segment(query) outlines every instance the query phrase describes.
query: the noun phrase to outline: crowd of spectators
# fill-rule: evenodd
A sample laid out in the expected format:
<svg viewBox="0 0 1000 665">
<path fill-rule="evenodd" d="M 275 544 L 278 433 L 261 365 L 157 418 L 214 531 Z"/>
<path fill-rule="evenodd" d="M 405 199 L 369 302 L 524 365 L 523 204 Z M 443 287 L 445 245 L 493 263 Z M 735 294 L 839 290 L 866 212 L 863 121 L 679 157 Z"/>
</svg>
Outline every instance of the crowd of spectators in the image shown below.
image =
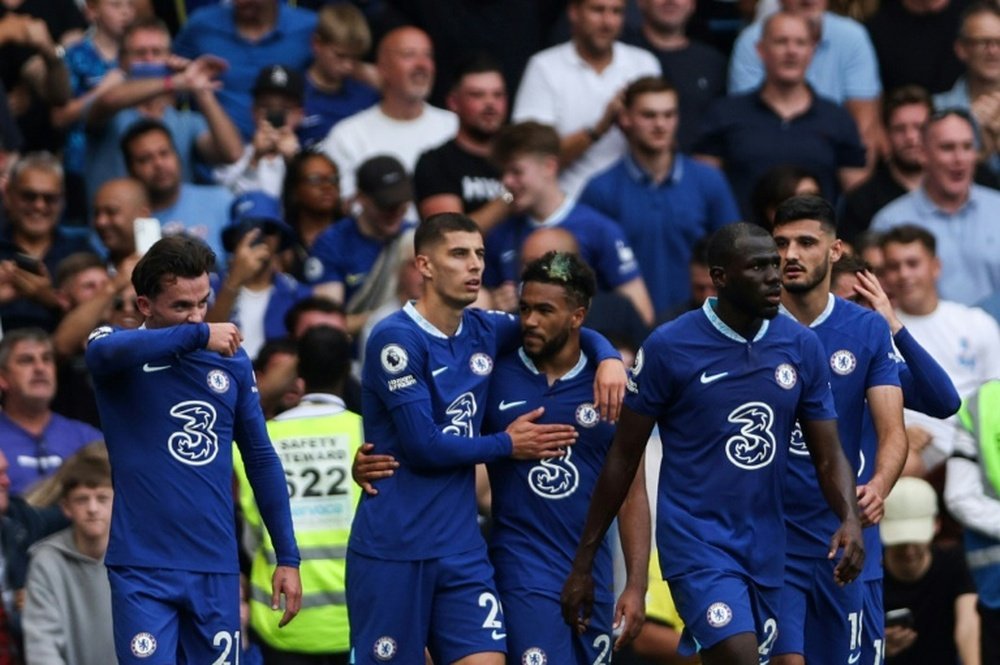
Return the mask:
<svg viewBox="0 0 1000 665">
<path fill-rule="evenodd" d="M 236 322 L 258 373 L 262 403 L 269 418 L 297 404 L 294 340 L 314 325 L 330 325 L 351 335 L 355 368 L 373 324 L 422 292 L 412 252 L 412 229 L 433 213 L 462 212 L 477 222 L 487 239 L 480 306 L 516 312 L 518 275 L 525 262 L 552 249 L 575 251 L 594 267 L 600 288 L 587 322 L 630 353 L 652 327 L 700 305 L 710 291 L 703 239 L 740 218 L 768 227 L 777 204 L 795 194 L 818 193 L 837 205 L 840 236 L 880 279 L 902 322 L 946 370 L 965 398 L 1000 372 L 1000 9 L 995 0 L 760 0 L 756 3 L 683 0 L 378 0 L 333 2 L 269 0 L 1 0 L 0 7 L 0 482 L 3 545 L 0 665 L 18 661 L 27 545 L 66 522 L 22 504 L 20 497 L 102 433 L 83 353 L 88 333 L 99 325 L 141 326 L 130 276 L 137 259 L 158 236 L 185 232 L 203 239 L 217 254 L 208 320 Z M 929 477 L 938 490 L 961 423 L 908 413 L 909 474 Z M 342 395 L 349 410 L 360 412 L 359 382 L 349 376 Z M 1000 590 L 978 599 L 982 611 L 1000 611 Z M 997 502 L 1000 480 L 986 479 L 985 498 Z M 70 531 L 39 553 L 73 545 Z"/>
</svg>

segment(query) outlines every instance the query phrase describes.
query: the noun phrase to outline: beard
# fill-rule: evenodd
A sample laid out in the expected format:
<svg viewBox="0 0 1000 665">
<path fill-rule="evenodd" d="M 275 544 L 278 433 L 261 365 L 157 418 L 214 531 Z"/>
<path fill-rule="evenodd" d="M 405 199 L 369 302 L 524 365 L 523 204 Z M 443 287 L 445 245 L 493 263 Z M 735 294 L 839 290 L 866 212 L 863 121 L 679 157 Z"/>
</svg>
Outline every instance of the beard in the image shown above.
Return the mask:
<svg viewBox="0 0 1000 665">
<path fill-rule="evenodd" d="M 535 351 L 530 351 L 525 347 L 525 352 L 527 356 L 535 362 L 549 359 L 556 355 L 566 344 L 570 334 L 568 330 L 564 330 L 553 338 L 545 342 L 539 350 Z"/>
<path fill-rule="evenodd" d="M 783 282 L 781 287 L 790 293 L 800 294 L 810 292 L 822 283 L 826 278 L 830 270 L 830 262 L 828 258 L 827 260 L 810 273 L 806 273 L 806 277 L 805 281 L 797 281 L 789 283 Z"/>
</svg>

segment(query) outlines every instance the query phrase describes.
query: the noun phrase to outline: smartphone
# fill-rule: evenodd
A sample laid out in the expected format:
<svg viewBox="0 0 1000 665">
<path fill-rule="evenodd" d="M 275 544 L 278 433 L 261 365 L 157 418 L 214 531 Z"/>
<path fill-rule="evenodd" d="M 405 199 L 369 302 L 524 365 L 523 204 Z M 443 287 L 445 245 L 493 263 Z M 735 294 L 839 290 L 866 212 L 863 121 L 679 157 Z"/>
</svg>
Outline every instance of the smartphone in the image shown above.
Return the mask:
<svg viewBox="0 0 1000 665">
<path fill-rule="evenodd" d="M 268 123 L 273 127 L 277 129 L 285 126 L 286 122 L 286 111 L 283 109 L 273 109 L 266 112 L 266 118 Z"/>
<path fill-rule="evenodd" d="M 16 253 L 13 257 L 13 261 L 18 268 L 37 275 L 43 275 L 44 273 L 42 267 L 41 261 L 23 253 Z"/>
<path fill-rule="evenodd" d="M 901 608 L 887 611 L 885 617 L 885 627 L 896 626 L 910 628 L 914 628 L 914 617 L 912 611 L 908 608 Z"/>
<path fill-rule="evenodd" d="M 162 237 L 160 221 L 154 218 L 138 217 L 133 223 L 135 247 L 137 255 L 142 256 Z"/>
</svg>

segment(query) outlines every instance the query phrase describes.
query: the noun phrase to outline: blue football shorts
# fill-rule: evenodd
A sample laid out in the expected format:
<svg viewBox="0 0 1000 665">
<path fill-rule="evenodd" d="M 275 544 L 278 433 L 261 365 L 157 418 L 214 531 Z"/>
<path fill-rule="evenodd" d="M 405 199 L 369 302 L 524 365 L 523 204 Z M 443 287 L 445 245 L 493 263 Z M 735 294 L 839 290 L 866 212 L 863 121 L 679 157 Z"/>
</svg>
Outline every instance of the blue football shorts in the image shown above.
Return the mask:
<svg viewBox="0 0 1000 665">
<path fill-rule="evenodd" d="M 108 566 L 108 574 L 111 591 L 114 641 L 119 663 L 123 665 L 204 665 L 211 663 L 236 662 L 240 646 L 240 626 L 239 613 L 240 591 L 238 574 L 207 573 L 155 568 Z"/>
<path fill-rule="evenodd" d="M 584 663 L 588 665 L 605 665 L 611 662 L 613 644 L 612 627 L 614 606 L 613 602 L 595 603 L 588 628 L 583 634 L 579 634 L 564 622 L 561 613 L 559 598 L 552 595 L 519 589 L 500 591 L 507 627 L 507 645 L 510 662 L 532 665 L 542 665 L 560 663 Z"/>
<path fill-rule="evenodd" d="M 493 579 L 493 570 L 484 547 L 470 551 L 435 559 L 415 561 L 395 561 L 370 558 L 349 549 L 346 561 L 347 597 L 353 663 L 377 665 L 390 661 L 397 665 L 423 665 L 425 645 L 436 663 L 450 663 L 474 653 L 489 652 L 506 653 L 506 626 L 503 612 Z"/>
<path fill-rule="evenodd" d="M 826 558 L 806 557 L 788 554 L 786 558 L 785 584 L 781 591 L 780 632 L 772 654 L 803 654 L 810 665 L 858 663 L 860 658 L 863 605 L 863 584 L 856 580 L 840 588 L 834 580 L 833 572 L 837 562 Z"/>
</svg>

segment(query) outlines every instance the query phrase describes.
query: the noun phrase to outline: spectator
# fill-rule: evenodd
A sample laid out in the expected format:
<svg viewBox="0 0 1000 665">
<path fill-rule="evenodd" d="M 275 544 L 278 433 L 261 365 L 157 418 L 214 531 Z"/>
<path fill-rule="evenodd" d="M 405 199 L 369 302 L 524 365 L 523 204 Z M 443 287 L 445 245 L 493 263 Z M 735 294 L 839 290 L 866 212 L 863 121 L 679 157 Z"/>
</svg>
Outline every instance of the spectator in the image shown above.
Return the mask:
<svg viewBox="0 0 1000 665">
<path fill-rule="evenodd" d="M 177 36 L 175 47 L 176 53 L 191 60 L 207 55 L 222 58 L 229 66 L 221 76 L 222 87 L 217 94 L 222 107 L 239 129 L 243 139 L 249 141 L 255 130 L 251 111 L 251 89 L 256 76 L 263 67 L 278 63 L 296 72 L 304 72 L 312 59 L 310 37 L 316 26 L 316 13 L 276 0 L 237 0 L 231 3 L 210 3 L 194 13 Z"/>
<path fill-rule="evenodd" d="M 285 271 L 300 281 L 311 282 L 322 277 L 322 266 L 317 259 L 309 262 L 308 258 L 317 237 L 334 222 L 343 217 L 340 195 L 340 174 L 336 164 L 322 152 L 305 151 L 297 154 L 288 164 L 282 189 L 282 202 L 286 222 L 292 229 L 296 236 L 289 251 L 290 256 L 285 259 Z"/>
<path fill-rule="evenodd" d="M 727 58 L 712 46 L 687 35 L 687 26 L 695 11 L 697 0 L 638 0 L 638 7 L 643 19 L 637 31 L 626 31 L 623 41 L 645 49 L 653 53 L 659 61 L 663 77 L 677 89 L 679 117 L 675 148 L 682 152 L 689 152 L 697 135 L 699 120 L 713 100 L 725 95 Z"/>
<path fill-rule="evenodd" d="M 884 603 L 887 619 L 909 612 L 910 622 L 902 618 L 886 626 L 885 652 L 887 665 L 918 665 L 925 662 L 940 665 L 980 665 L 979 643 L 980 623 L 976 609 L 977 597 L 961 548 L 942 548 L 932 542 L 938 530 L 938 498 L 932 486 L 920 478 L 902 477 L 885 500 L 885 513 L 879 529 L 884 546 Z"/>
<path fill-rule="evenodd" d="M 361 58 L 370 51 L 372 40 L 371 33 L 364 16 L 358 8 L 350 3 L 343 2 L 323 6 L 318 12 L 316 28 L 311 39 L 313 60 L 305 74 L 304 118 L 298 129 L 299 138 L 304 147 L 311 147 L 321 141 L 338 122 L 378 103 L 379 95 L 378 91 L 358 78 Z"/>
<path fill-rule="evenodd" d="M 151 119 L 139 120 L 129 128 L 121 140 L 121 151 L 130 175 L 143 184 L 152 209 L 152 215 L 161 221 L 163 235 L 185 232 L 206 242 L 221 260 L 222 255 L 221 232 L 227 223 L 232 196 L 224 187 L 213 185 L 198 185 L 182 182 L 180 159 L 168 128 L 161 122 Z"/>
<path fill-rule="evenodd" d="M 958 108 L 971 112 L 976 121 L 985 152 L 990 158 L 991 167 L 996 171 L 1000 171 L 995 153 L 1000 147 L 1000 60 L 995 53 L 1000 46 L 1000 8 L 991 2 L 980 1 L 972 4 L 962 13 L 959 31 L 954 44 L 954 49 L 965 70 L 952 89 L 934 96 L 934 106 L 939 110 Z"/>
<path fill-rule="evenodd" d="M 969 4 L 968 0 L 901 0 L 897 2 L 880 2 L 876 12 L 867 22 L 866 26 L 877 55 L 882 85 L 886 91 L 905 85 L 919 85 L 935 94 L 950 89 L 961 72 L 962 66 L 955 53 L 954 38 L 959 32 L 961 12 Z"/>
<path fill-rule="evenodd" d="M 820 195 L 820 187 L 816 178 L 808 169 L 792 165 L 776 166 L 766 172 L 758 181 L 754 187 L 751 198 L 751 221 L 767 229 L 771 229 L 777 207 L 786 200 L 794 196 Z"/>
<path fill-rule="evenodd" d="M 35 482 L 52 474 L 69 456 L 88 443 L 102 438 L 101 432 L 86 423 L 66 418 L 52 411 L 51 405 L 56 393 L 56 375 L 55 360 L 51 339 L 43 330 L 30 328 L 6 332 L 0 344 L 0 391 L 3 397 L 3 410 L 0 414 L 0 447 L 13 464 L 8 471 L 11 493 L 22 494 Z"/>
<path fill-rule="evenodd" d="M 726 224 L 740 219 L 737 207 L 725 178 L 718 170 L 695 161 L 675 149 L 675 140 L 678 123 L 678 92 L 667 81 L 656 77 L 643 77 L 626 87 L 619 123 L 628 140 L 628 151 L 623 158 L 588 182 L 579 200 L 617 222 L 634 250 L 657 316 L 661 316 L 686 300 L 689 292 L 687 265 L 695 242 Z"/>
<path fill-rule="evenodd" d="M 623 30 L 625 0 L 571 0 L 568 6 L 571 40 L 535 54 L 529 61 L 515 99 L 512 119 L 516 122 L 531 120 L 554 126 L 560 137 L 559 163 L 562 167 L 559 184 L 569 197 L 575 197 L 590 177 L 608 167 L 625 152 L 625 139 L 616 126 L 623 88 L 630 82 L 644 75 L 660 76 L 660 64 L 648 51 L 616 41 Z"/>
<path fill-rule="evenodd" d="M 26 651 L 25 665 L 49 665 L 64 664 L 95 665 L 115 662 L 111 609 L 111 593 L 103 558 L 108 544 L 113 494 L 110 469 L 105 450 L 103 455 L 80 456 L 69 461 L 65 472 L 59 506 L 72 525 L 33 545 L 29 551 L 31 559 L 26 586 L 26 600 L 22 619 Z"/>
<path fill-rule="evenodd" d="M 348 330 L 353 333 L 359 331 L 367 314 L 395 298 L 398 256 L 410 239 L 408 232 L 414 225 L 406 220 L 406 214 L 412 203 L 413 193 L 411 180 L 402 164 L 393 157 L 383 155 L 369 158 L 359 167 L 357 175 L 359 212 L 357 217 L 348 217 L 336 223 L 318 237 L 313 248 L 313 256 L 321 262 L 323 270 L 315 292 L 343 305 L 348 314 Z"/>
<path fill-rule="evenodd" d="M 93 227 L 106 253 L 107 263 L 117 273 L 130 272 L 131 266 L 137 258 L 134 228 L 136 218 L 147 217 L 151 214 L 149 201 L 144 185 L 137 180 L 130 177 L 106 181 L 98 190 L 94 198 L 93 213 Z"/>
<path fill-rule="evenodd" d="M 1000 328 L 994 319 L 981 310 L 948 300 L 935 285 L 941 270 L 941 258 L 936 250 L 935 237 L 919 226 L 902 225 L 887 232 L 880 240 L 885 259 L 885 278 L 889 293 L 893 296 L 898 318 L 914 337 L 943 367 L 960 395 L 965 398 L 984 382 L 1000 375 Z M 911 451 L 919 452 L 926 467 L 930 469 L 950 454 L 956 419 L 942 421 L 908 410 L 905 416 Z"/>
<path fill-rule="evenodd" d="M 419 214 L 424 218 L 443 212 L 457 212 L 467 214 L 485 234 L 509 214 L 509 195 L 502 186 L 498 169 L 488 160 L 492 142 L 506 120 L 508 108 L 507 92 L 500 65 L 487 54 L 471 55 L 459 65 L 453 86 L 447 98 L 448 108 L 456 114 L 459 120 L 458 134 L 442 145 L 426 152 L 419 158 L 414 173 L 414 183 Z"/>
<path fill-rule="evenodd" d="M 435 73 L 432 44 L 428 36 L 418 28 L 408 26 L 395 29 L 384 37 L 378 47 L 376 65 L 382 81 L 382 97 L 379 104 L 336 124 L 320 145 L 320 149 L 331 157 L 341 170 L 341 196 L 351 200 L 356 194 L 355 173 L 364 161 L 377 155 L 389 155 L 399 160 L 408 172 L 412 172 L 421 153 L 446 141 L 456 133 L 458 121 L 454 113 L 431 106 L 426 102 L 433 84 Z"/>
<path fill-rule="evenodd" d="M 964 528 L 964 545 L 967 563 L 978 592 L 977 610 L 980 620 L 980 662 L 984 665 L 1000 662 L 1000 564 L 993 555 L 1000 543 L 1000 487 L 996 474 L 995 443 L 1000 435 L 993 417 L 1000 405 L 1000 381 L 993 379 L 980 386 L 966 398 L 959 414 L 960 429 L 955 439 L 955 453 L 948 459 L 944 499 L 948 510 Z"/>
<path fill-rule="evenodd" d="M 83 116 L 95 99 L 111 87 L 121 82 L 123 78 L 118 67 L 119 47 L 126 28 L 136 18 L 133 0 L 86 0 L 85 7 L 92 26 L 82 39 L 65 50 L 65 61 L 68 68 L 72 99 L 52 111 L 53 126 L 66 132 L 63 162 L 66 171 L 67 209 L 71 219 L 86 220 L 88 203 L 84 182 L 87 154 L 87 144 Z"/>
<path fill-rule="evenodd" d="M 965 304 L 975 303 L 1000 288 L 1000 235 L 995 230 L 994 214 L 1000 207 L 1000 192 L 973 183 L 976 158 L 973 123 L 963 111 L 947 110 L 931 117 L 924 127 L 923 138 L 925 160 L 923 180 L 918 188 L 898 198 L 877 212 L 872 222 L 872 230 L 883 232 L 902 224 L 916 224 L 925 228 L 936 237 L 941 271 L 937 287 L 943 298 Z"/>
<path fill-rule="evenodd" d="M 87 178 L 89 197 L 108 179 L 125 176 L 127 168 L 119 151 L 120 141 L 140 119 L 154 119 L 163 123 L 167 129 L 180 157 L 184 182 L 192 182 L 197 158 L 208 164 L 231 163 L 240 157 L 243 147 L 238 131 L 216 97 L 218 78 L 225 69 L 225 63 L 215 56 L 206 56 L 190 62 L 170 56 L 170 36 L 162 22 L 155 18 L 135 22 L 126 29 L 119 64 L 128 77 L 127 82 L 109 88 L 96 98 L 85 116 L 94 143 L 88 149 Z M 199 112 L 176 109 L 176 93 L 188 93 L 198 105 Z"/>
<path fill-rule="evenodd" d="M 297 349 L 295 340 L 287 337 L 283 337 L 264 342 L 253 362 L 255 381 L 258 386 L 261 407 L 267 419 L 272 419 L 277 415 L 297 405 L 302 396 L 302 387 L 297 380 Z"/>
<path fill-rule="evenodd" d="M 542 227 L 561 227 L 571 232 L 579 243 L 581 258 L 594 269 L 600 290 L 613 290 L 628 298 L 647 326 L 653 322 L 653 306 L 633 251 L 620 227 L 603 214 L 567 195 L 561 188 L 558 178 L 560 139 L 553 127 L 530 121 L 505 127 L 495 140 L 491 155 L 503 172 L 503 183 L 512 194 L 512 216 L 493 231 L 487 240 L 483 284 L 494 291 L 494 299 L 498 308 L 510 311 L 516 307 L 515 288 L 519 278 L 521 264 L 520 251 L 525 238 L 535 229 Z"/>
<path fill-rule="evenodd" d="M 865 144 L 872 153 L 882 143 L 878 130 L 878 109 L 881 90 L 876 54 L 866 29 L 855 20 L 827 11 L 827 0 L 781 0 L 781 10 L 806 19 L 814 47 L 805 77 L 814 94 L 844 106 L 853 118 Z M 769 17 L 752 24 L 742 31 L 734 46 L 729 73 L 729 95 L 746 93 L 757 88 L 768 78 L 763 54 L 759 46 L 764 32 L 764 25 Z"/>
<path fill-rule="evenodd" d="M 280 197 L 287 164 L 300 150 L 300 143 L 296 132 L 303 119 L 303 104 L 304 84 L 302 75 L 281 65 L 272 65 L 262 69 L 258 74 L 252 91 L 253 97 L 252 113 L 255 125 L 255 132 L 251 142 L 244 147 L 242 156 L 234 163 L 215 169 L 215 181 L 225 186 L 236 195 L 255 191 L 259 191 L 276 198 Z"/>
<path fill-rule="evenodd" d="M 774 166 L 789 164 L 810 168 L 818 178 L 824 198 L 834 199 L 838 189 L 848 190 L 864 177 L 865 154 L 855 124 L 848 113 L 813 90 L 805 79 L 806 71 L 815 51 L 816 43 L 807 20 L 800 15 L 781 12 L 768 16 L 761 29 L 757 48 L 765 73 L 763 84 L 755 91 L 716 101 L 709 109 L 693 151 L 710 163 L 723 167 L 743 212 L 748 214 L 751 190 L 762 175 Z"/>
<path fill-rule="evenodd" d="M 284 336 L 284 316 L 294 303 L 310 294 L 311 290 L 280 270 L 280 253 L 292 241 L 293 233 L 281 217 L 279 201 L 261 192 L 248 192 L 235 199 L 231 208 L 231 224 L 222 233 L 222 243 L 231 256 L 225 278 L 213 280 L 215 298 L 206 316 L 208 322 L 231 321 L 239 327 L 243 339 L 241 344 L 249 357 L 254 359 L 265 341 Z"/>
<path fill-rule="evenodd" d="M 7 221 L 6 227 L 0 232 L 4 247 L 0 257 L 0 319 L 7 331 L 20 327 L 38 326 L 52 331 L 58 321 L 59 307 L 51 281 L 59 262 L 70 254 L 89 249 L 86 240 L 62 230 L 58 224 L 63 206 L 64 183 L 62 166 L 54 156 L 48 153 L 28 153 L 13 166 L 4 193 Z"/>
</svg>

